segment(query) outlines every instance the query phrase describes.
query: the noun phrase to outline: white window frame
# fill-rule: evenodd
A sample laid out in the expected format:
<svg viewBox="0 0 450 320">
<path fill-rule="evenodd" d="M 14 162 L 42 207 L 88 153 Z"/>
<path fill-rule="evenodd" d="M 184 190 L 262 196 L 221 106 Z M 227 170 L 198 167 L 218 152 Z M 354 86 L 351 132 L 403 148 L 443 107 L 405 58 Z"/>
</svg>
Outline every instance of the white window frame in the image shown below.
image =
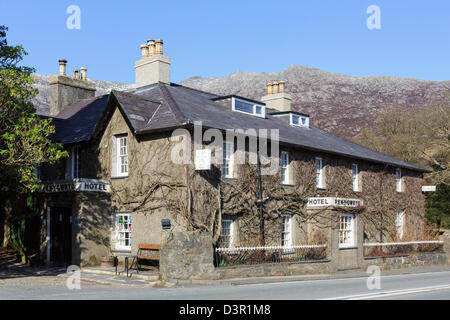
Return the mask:
<svg viewBox="0 0 450 320">
<path fill-rule="evenodd" d="M 232 247 L 234 242 L 234 221 L 231 219 L 222 219 L 221 228 L 221 238 L 225 237 L 229 237 L 228 244 L 227 242 L 227 247 Z M 225 230 L 224 225 L 224 223 L 228 223 L 229 225 L 229 233 L 228 235 L 223 232 Z"/>
<path fill-rule="evenodd" d="M 258 117 L 265 118 L 265 105 L 259 104 L 241 99 L 238 99 L 234 97 L 232 97 L 232 111 L 237 112 L 243 113 L 249 115 L 257 116 Z M 241 102 L 253 105 L 253 112 L 251 113 L 246 112 L 239 110 L 236 109 L 235 106 L 236 101 L 241 101 Z M 261 114 L 257 114 L 256 111 L 257 107 L 260 107 L 261 109 Z"/>
<path fill-rule="evenodd" d="M 309 128 L 309 117 L 303 116 L 296 114 L 290 113 L 290 124 L 291 126 L 304 127 Z M 298 117 L 298 124 L 294 123 L 294 117 Z M 302 123 L 304 119 L 305 123 L 305 124 Z"/>
<path fill-rule="evenodd" d="M 225 141 L 223 144 L 222 148 L 223 148 L 222 175 L 223 178 L 233 178 L 234 174 L 234 143 L 229 141 Z"/>
<path fill-rule="evenodd" d="M 338 238 L 339 248 L 343 248 L 354 247 L 355 229 L 354 230 L 355 225 L 354 220 L 355 222 L 355 218 L 353 214 L 346 213 L 342 213 L 340 216 L 339 221 L 339 225 Z"/>
<path fill-rule="evenodd" d="M 115 226 L 116 240 L 115 249 L 118 250 L 131 251 L 132 241 L 132 215 L 129 213 L 119 213 L 117 214 L 116 215 L 116 221 Z M 123 218 L 127 218 L 128 223 L 126 223 L 126 225 L 130 228 L 125 230 L 125 229 L 120 227 L 120 222 L 119 222 L 121 217 Z M 125 244 L 127 238 L 129 241 L 129 245 L 121 244 L 122 240 Z M 125 235 L 122 238 L 121 234 Z M 122 224 L 125 224 L 123 221 Z M 128 238 L 126 237 L 128 234 Z"/>
<path fill-rule="evenodd" d="M 292 247 L 293 243 L 292 234 L 292 215 L 288 214 L 283 214 L 282 216 L 281 229 L 281 246 L 284 247 Z"/>
<path fill-rule="evenodd" d="M 362 190 L 360 190 L 359 175 L 359 165 L 354 163 L 353 165 L 352 163 L 352 174 L 353 190 L 354 192 L 358 192 Z"/>
<path fill-rule="evenodd" d="M 397 211 L 396 222 L 396 228 L 399 239 L 402 239 L 404 230 L 404 210 L 400 209 Z"/>
<path fill-rule="evenodd" d="M 73 146 L 71 150 L 71 179 L 76 179 L 80 178 L 79 171 L 80 168 L 79 163 L 79 153 L 80 147 L 78 146 Z"/>
<path fill-rule="evenodd" d="M 316 157 L 315 160 L 315 165 L 316 183 L 316 188 L 320 189 L 324 189 L 324 184 L 323 165 L 323 159 L 319 157 Z M 318 162 L 319 164 L 319 171 L 318 168 Z"/>
<path fill-rule="evenodd" d="M 117 135 L 119 136 L 115 136 L 116 142 L 116 176 L 119 177 L 124 177 L 128 176 L 129 172 L 129 155 L 128 150 L 129 144 L 129 140 L 127 135 Z M 121 156 L 121 152 L 124 150 L 121 148 L 125 148 L 126 153 L 122 155 Z M 125 146 L 121 146 L 121 141 L 125 141 L 126 145 Z M 122 165 L 124 165 L 126 169 L 126 171 L 122 171 Z M 124 160 L 124 163 L 122 163 L 122 160 Z"/>
<path fill-rule="evenodd" d="M 396 177 L 396 191 L 398 192 L 402 192 L 403 190 L 402 180 L 403 180 L 402 172 L 401 168 L 396 168 L 396 173 L 395 171 Z"/>
<path fill-rule="evenodd" d="M 289 152 L 282 151 L 281 154 L 281 183 L 284 184 L 290 184 L 290 165 Z"/>
</svg>

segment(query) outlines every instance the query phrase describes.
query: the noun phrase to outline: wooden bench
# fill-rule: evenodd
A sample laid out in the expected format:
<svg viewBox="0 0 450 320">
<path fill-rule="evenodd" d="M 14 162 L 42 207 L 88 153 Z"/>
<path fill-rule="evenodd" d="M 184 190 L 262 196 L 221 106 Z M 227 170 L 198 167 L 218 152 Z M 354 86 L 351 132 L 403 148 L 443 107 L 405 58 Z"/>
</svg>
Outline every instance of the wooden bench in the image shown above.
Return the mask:
<svg viewBox="0 0 450 320">
<path fill-rule="evenodd" d="M 158 244 L 139 244 L 136 260 L 136 265 L 138 270 L 139 268 L 139 260 L 158 261 L 159 263 L 160 257 L 160 245 Z"/>
</svg>

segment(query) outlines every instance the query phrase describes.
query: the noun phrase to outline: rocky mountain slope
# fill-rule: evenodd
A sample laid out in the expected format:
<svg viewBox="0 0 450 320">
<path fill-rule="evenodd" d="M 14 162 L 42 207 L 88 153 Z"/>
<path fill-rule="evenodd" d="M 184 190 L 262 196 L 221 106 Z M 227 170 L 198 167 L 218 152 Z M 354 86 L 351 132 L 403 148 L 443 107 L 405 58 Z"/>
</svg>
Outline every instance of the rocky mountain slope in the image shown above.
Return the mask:
<svg viewBox="0 0 450 320">
<path fill-rule="evenodd" d="M 266 83 L 272 80 L 286 80 L 286 92 L 292 96 L 293 109 L 309 114 L 313 124 L 323 129 L 341 136 L 350 137 L 356 135 L 361 127 L 374 125 L 377 117 L 383 110 L 399 107 L 407 110 L 415 106 L 428 106 L 432 100 L 441 97 L 445 91 L 450 91 L 450 81 L 439 82 L 391 77 L 351 77 L 302 66 L 292 65 L 281 72 L 275 73 L 257 73 L 237 71 L 223 78 L 207 78 L 193 77 L 179 83 L 180 84 L 202 90 L 224 95 L 233 93 L 255 99 L 259 99 L 266 94 Z"/>
<path fill-rule="evenodd" d="M 437 99 L 450 90 L 450 81 L 439 82 L 423 80 L 392 77 L 351 77 L 302 66 L 292 65 L 281 72 L 271 73 L 258 73 L 237 71 L 225 77 L 217 78 L 209 78 L 193 77 L 180 82 L 180 84 L 201 90 L 215 93 L 221 95 L 235 94 L 255 99 L 259 99 L 266 94 L 266 82 L 273 80 L 286 80 L 286 90 L 292 97 L 293 109 L 310 114 L 312 123 L 320 128 L 341 136 L 348 137 L 356 135 L 363 126 L 374 126 L 376 118 L 383 110 L 399 107 L 406 110 L 416 106 L 428 106 L 433 99 Z M 48 81 L 49 75 L 35 75 L 36 85 L 40 92 L 39 96 L 34 99 L 40 113 L 48 114 L 47 106 L 49 99 Z M 95 81 L 97 88 L 97 94 L 103 94 L 112 89 L 123 90 L 129 89 L 133 85 L 109 82 Z"/>
</svg>

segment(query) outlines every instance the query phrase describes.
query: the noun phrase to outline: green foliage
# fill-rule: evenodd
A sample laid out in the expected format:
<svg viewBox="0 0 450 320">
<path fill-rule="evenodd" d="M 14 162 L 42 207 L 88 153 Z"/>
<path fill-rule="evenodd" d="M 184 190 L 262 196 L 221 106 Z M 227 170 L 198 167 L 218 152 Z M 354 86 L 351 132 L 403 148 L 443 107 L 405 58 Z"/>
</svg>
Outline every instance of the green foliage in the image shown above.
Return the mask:
<svg viewBox="0 0 450 320">
<path fill-rule="evenodd" d="M 54 128 L 51 124 L 51 119 L 42 119 L 35 114 L 35 109 L 30 100 L 38 92 L 32 87 L 33 81 L 31 74 L 35 69 L 18 65 L 27 53 L 21 46 L 8 46 L 6 39 L 6 27 L 0 25 L 0 192 L 21 192 L 36 191 L 38 187 L 34 169 L 34 164 L 47 163 L 54 163 L 62 157 L 67 156 L 67 152 L 63 151 L 62 146 L 52 142 L 47 138 L 54 133 Z"/>
<path fill-rule="evenodd" d="M 31 232 L 32 227 L 35 222 L 37 217 L 39 217 L 39 206 L 35 194 L 29 192 L 26 194 L 22 195 L 25 205 L 20 211 L 20 213 L 15 214 L 11 219 L 9 228 L 11 233 L 10 243 L 18 253 L 22 256 L 22 260 L 26 260 L 31 254 L 35 253 L 36 249 L 36 244 L 33 238 L 33 232 Z"/>
<path fill-rule="evenodd" d="M 428 193 L 426 197 L 427 207 L 426 216 L 428 220 L 434 224 L 439 228 L 450 228 L 450 189 L 449 185 L 443 184 L 437 186 L 436 192 L 432 192 Z"/>
<path fill-rule="evenodd" d="M 359 136 L 354 139 L 356 142 L 378 151 L 388 154 L 392 156 L 430 168 L 433 172 L 425 175 L 426 183 L 438 186 L 436 192 L 426 193 L 427 199 L 426 203 L 427 207 L 426 215 L 427 219 L 438 227 L 450 227 L 449 197 L 450 171 L 449 167 L 450 161 L 450 92 L 442 98 L 433 102 L 432 107 L 426 108 L 416 108 L 408 112 L 398 109 L 388 111 L 378 118 L 378 125 L 376 129 L 364 128 Z"/>
</svg>

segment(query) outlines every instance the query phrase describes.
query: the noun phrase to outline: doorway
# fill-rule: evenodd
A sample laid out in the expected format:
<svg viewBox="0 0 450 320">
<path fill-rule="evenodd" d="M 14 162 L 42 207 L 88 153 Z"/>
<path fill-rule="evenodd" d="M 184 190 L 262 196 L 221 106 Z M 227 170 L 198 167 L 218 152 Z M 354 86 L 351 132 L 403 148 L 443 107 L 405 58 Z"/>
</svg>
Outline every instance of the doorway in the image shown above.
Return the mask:
<svg viewBox="0 0 450 320">
<path fill-rule="evenodd" d="M 71 265 L 72 259 L 72 211 L 70 207 L 52 207 L 50 211 L 50 261 L 53 265 L 66 267 Z"/>
</svg>

